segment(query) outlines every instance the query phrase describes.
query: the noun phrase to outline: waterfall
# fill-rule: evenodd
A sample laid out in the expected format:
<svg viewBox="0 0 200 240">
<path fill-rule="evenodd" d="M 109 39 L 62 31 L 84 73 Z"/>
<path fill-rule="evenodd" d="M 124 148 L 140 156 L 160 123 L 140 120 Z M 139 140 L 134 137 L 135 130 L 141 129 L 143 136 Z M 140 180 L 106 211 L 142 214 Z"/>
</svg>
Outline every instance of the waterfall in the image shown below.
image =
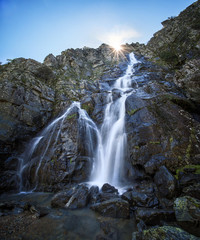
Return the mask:
<svg viewBox="0 0 200 240">
<path fill-rule="evenodd" d="M 57 143 L 65 120 L 72 112 L 76 108 L 79 116 L 78 118 L 79 132 L 79 145 L 81 145 L 84 150 L 84 154 L 94 160 L 90 179 L 90 184 L 101 186 L 106 183 L 119 187 L 123 177 L 123 165 L 126 152 L 127 138 L 125 130 L 125 102 L 128 96 L 133 93 L 132 82 L 132 77 L 134 70 L 133 65 L 137 62 L 132 52 L 129 56 L 130 60 L 125 75 L 117 79 L 107 96 L 107 103 L 104 114 L 104 119 L 101 127 L 99 130 L 85 110 L 81 109 L 79 102 L 75 102 L 59 117 L 53 121 L 36 137 L 31 140 L 25 152 L 21 155 L 18 169 L 19 187 L 19 192 L 36 190 L 40 182 L 39 175 L 40 170 L 44 171 L 47 164 L 51 159 L 55 152 Z M 118 95 L 118 99 L 114 98 L 112 94 L 117 91 Z"/>
<path fill-rule="evenodd" d="M 31 140 L 26 148 L 25 152 L 19 157 L 20 163 L 19 161 L 18 173 L 17 173 L 19 181 L 19 192 L 26 191 L 34 191 L 38 186 L 39 182 L 39 178 L 38 174 L 42 167 L 43 171 L 44 170 L 49 160 L 53 157 L 58 139 L 62 129 L 64 121 L 72 112 L 76 107 L 78 110 L 78 123 L 80 130 L 84 136 L 84 143 L 80 143 L 87 149 L 87 155 L 91 157 L 95 156 L 95 147 L 97 144 L 99 136 L 99 132 L 96 125 L 90 118 L 85 110 L 80 108 L 80 102 L 73 102 L 69 108 L 64 112 L 64 114 L 57 118 L 53 121 L 36 137 Z"/>
<path fill-rule="evenodd" d="M 137 62 L 135 58 L 133 53 L 129 55 L 130 60 L 125 75 L 116 80 L 115 84 L 111 88 L 111 93 L 108 94 L 108 103 L 105 109 L 104 118 L 102 126 L 100 130 L 100 134 L 99 143 L 97 147 L 96 155 L 93 170 L 91 176 L 91 182 L 96 185 L 101 186 L 105 183 L 108 183 L 115 186 L 120 186 L 121 181 L 123 177 L 123 164 L 126 152 L 126 145 L 127 139 L 125 129 L 125 102 L 128 96 L 132 93 L 133 89 L 131 88 L 132 82 L 132 77 L 134 70 L 133 65 Z M 116 100 L 113 99 L 112 92 L 116 91 L 120 92 L 121 96 Z"/>
</svg>

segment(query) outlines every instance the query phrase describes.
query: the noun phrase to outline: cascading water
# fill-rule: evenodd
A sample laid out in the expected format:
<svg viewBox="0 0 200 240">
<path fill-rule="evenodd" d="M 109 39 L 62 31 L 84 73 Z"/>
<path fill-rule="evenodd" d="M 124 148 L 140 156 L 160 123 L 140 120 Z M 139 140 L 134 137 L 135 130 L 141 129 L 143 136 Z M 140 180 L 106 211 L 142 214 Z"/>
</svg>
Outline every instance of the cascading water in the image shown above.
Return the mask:
<svg viewBox="0 0 200 240">
<path fill-rule="evenodd" d="M 99 145 L 98 143 L 97 150 L 94 165 L 91 177 L 91 182 L 96 185 L 101 186 L 105 183 L 108 183 L 115 186 L 119 186 L 123 176 L 123 164 L 126 151 L 126 141 L 127 141 L 125 129 L 125 102 L 127 97 L 132 93 L 133 89 L 131 88 L 132 80 L 132 75 L 134 70 L 133 65 L 138 62 L 135 58 L 133 53 L 129 54 L 130 62 L 127 68 L 125 75 L 116 80 L 115 84 L 112 86 L 111 90 L 112 92 L 108 94 L 108 103 L 105 109 L 104 119 L 100 132 Z M 115 102 L 111 93 L 115 91 L 120 92 L 120 96 Z"/>
<path fill-rule="evenodd" d="M 79 128 L 82 133 L 81 145 L 84 145 L 85 153 L 88 156 L 93 160 L 93 166 L 90 179 L 90 184 L 99 186 L 100 187 L 105 183 L 109 183 L 114 186 L 119 187 L 123 177 L 123 166 L 126 150 L 126 141 L 127 141 L 125 129 L 125 102 L 128 96 L 133 92 L 133 88 L 131 88 L 132 82 L 132 77 L 134 70 L 133 65 L 137 62 L 132 52 L 129 56 L 130 60 L 125 75 L 116 80 L 115 84 L 111 87 L 110 92 L 107 97 L 107 104 L 105 110 L 103 123 L 100 130 L 99 130 L 94 122 L 90 118 L 85 110 L 81 109 L 80 103 L 76 102 L 72 103 L 70 107 L 64 112 L 64 114 L 53 121 L 43 130 L 39 136 L 33 138 L 26 150 L 20 158 L 20 162 L 18 170 L 19 186 L 19 191 L 32 191 L 37 188 L 40 180 L 38 174 L 42 167 L 43 171 L 54 154 L 56 145 L 60 135 L 64 121 L 73 110 L 73 109 L 77 107 L 79 116 L 78 120 Z M 118 99 L 116 100 L 113 96 L 114 91 L 118 93 Z"/>
<path fill-rule="evenodd" d="M 71 113 L 75 109 L 73 108 L 78 108 L 79 119 L 78 117 L 79 126 L 81 130 L 84 137 L 85 142 L 84 143 L 87 149 L 87 155 L 91 157 L 95 155 L 94 151 L 98 141 L 99 133 L 95 123 L 90 119 L 86 111 L 80 108 L 80 102 L 74 102 L 64 113 L 63 115 L 57 118 L 52 122 L 40 133 L 38 137 L 33 138 L 30 142 L 26 150 L 19 159 L 20 161 L 18 169 L 19 187 L 18 187 L 20 192 L 25 191 L 34 191 L 37 187 L 39 182 L 39 178 L 38 173 L 41 169 L 41 168 L 45 169 L 45 167 L 54 154 L 56 145 L 58 141 L 59 136 L 61 132 L 64 121 Z M 32 178 L 31 181 L 33 183 L 30 183 L 30 178 Z M 38 152 L 40 153 L 38 156 Z"/>
</svg>

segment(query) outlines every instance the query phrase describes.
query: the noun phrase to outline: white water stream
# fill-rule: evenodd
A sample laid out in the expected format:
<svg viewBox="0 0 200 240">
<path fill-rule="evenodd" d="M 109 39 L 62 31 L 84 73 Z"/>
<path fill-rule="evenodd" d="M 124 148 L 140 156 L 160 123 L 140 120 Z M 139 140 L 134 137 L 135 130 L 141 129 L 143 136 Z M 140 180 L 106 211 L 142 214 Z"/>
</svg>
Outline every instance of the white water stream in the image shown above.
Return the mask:
<svg viewBox="0 0 200 240">
<path fill-rule="evenodd" d="M 107 97 L 108 103 L 105 109 L 104 119 L 102 126 L 100 130 L 100 137 L 95 159 L 95 161 L 91 177 L 91 184 L 97 185 L 101 187 L 104 183 L 108 183 L 114 186 L 120 186 L 121 181 L 123 177 L 123 164 L 126 152 L 126 145 L 127 139 L 125 129 L 125 102 L 128 96 L 132 93 L 133 89 L 131 87 L 132 77 L 134 70 L 133 65 L 138 62 L 135 58 L 133 53 L 129 54 L 130 61 L 126 70 L 125 75 L 116 80 L 116 81 Z M 121 96 L 116 100 L 114 101 L 112 92 L 114 91 L 120 92 Z"/>
<path fill-rule="evenodd" d="M 103 123 L 100 130 L 99 130 L 94 122 L 90 118 L 85 110 L 81 109 L 80 103 L 76 102 L 72 103 L 70 107 L 65 111 L 63 115 L 57 118 L 48 125 L 37 137 L 33 138 L 26 150 L 21 156 L 18 170 L 19 182 L 19 192 L 30 190 L 32 191 L 37 188 L 39 181 L 38 173 L 42 167 L 44 169 L 48 161 L 53 155 L 65 119 L 72 111 L 75 107 L 78 108 L 79 118 L 79 126 L 84 130 L 84 137 L 89 155 L 94 161 L 89 184 L 101 187 L 104 183 L 108 183 L 119 188 L 123 175 L 123 165 L 126 152 L 126 143 L 127 139 L 125 129 L 125 102 L 127 98 L 133 91 L 131 85 L 132 81 L 132 77 L 134 70 L 133 65 L 137 62 L 132 52 L 129 56 L 130 60 L 125 75 L 116 80 L 115 84 L 111 87 L 110 92 L 107 97 L 107 104 L 105 110 Z M 113 97 L 113 92 L 117 92 L 120 95 L 116 101 Z M 41 154 L 38 156 L 35 154 L 38 149 Z M 32 183 L 29 182 L 30 175 L 32 175 Z M 95 136 L 95 142 L 94 139 L 94 134 Z"/>
<path fill-rule="evenodd" d="M 97 133 L 97 138 L 99 138 L 98 133 L 99 133 L 98 129 L 96 125 L 90 118 L 85 110 L 80 108 L 80 102 L 73 102 L 69 108 L 64 112 L 64 114 L 57 118 L 53 121 L 36 137 L 32 139 L 27 147 L 25 152 L 23 153 L 19 159 L 20 161 L 18 169 L 19 185 L 19 192 L 28 191 L 34 191 L 37 187 L 39 182 L 39 178 L 38 173 L 42 167 L 44 170 L 49 159 L 53 156 L 57 142 L 63 126 L 64 121 L 71 113 L 74 108 L 78 108 L 79 120 L 78 118 L 79 124 L 84 130 L 84 134 L 85 140 L 89 142 L 87 145 L 87 151 L 90 156 L 94 156 L 95 146 L 96 142 L 94 142 L 93 133 Z M 29 181 L 30 175 L 32 175 L 32 185 Z M 38 148 L 41 154 L 38 157 L 37 152 Z"/>
</svg>

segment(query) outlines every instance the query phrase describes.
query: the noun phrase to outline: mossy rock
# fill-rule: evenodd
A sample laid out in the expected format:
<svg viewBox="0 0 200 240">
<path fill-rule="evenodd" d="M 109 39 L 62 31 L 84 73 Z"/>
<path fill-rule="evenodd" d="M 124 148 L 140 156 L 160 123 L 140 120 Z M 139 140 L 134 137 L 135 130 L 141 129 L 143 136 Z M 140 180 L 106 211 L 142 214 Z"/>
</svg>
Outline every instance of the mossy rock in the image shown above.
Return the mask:
<svg viewBox="0 0 200 240">
<path fill-rule="evenodd" d="M 185 196 L 183 197 L 177 198 L 174 203 L 175 216 L 176 216 L 177 221 L 182 222 L 192 222 L 199 221 L 200 219 L 200 210 L 199 212 L 200 206 L 200 201 L 197 199 L 193 198 L 189 196 Z"/>
<path fill-rule="evenodd" d="M 164 226 L 160 227 L 157 227 L 151 228 L 147 230 L 144 230 L 141 234 L 137 233 L 133 233 L 132 240 L 198 240 L 199 238 L 194 236 L 179 228 L 170 226 Z"/>
<path fill-rule="evenodd" d="M 175 174 L 176 179 L 179 179 L 179 177 L 181 173 L 187 173 L 189 172 L 195 174 L 200 174 L 200 165 L 184 165 L 186 166 L 177 169 L 176 172 L 176 176 Z"/>
</svg>

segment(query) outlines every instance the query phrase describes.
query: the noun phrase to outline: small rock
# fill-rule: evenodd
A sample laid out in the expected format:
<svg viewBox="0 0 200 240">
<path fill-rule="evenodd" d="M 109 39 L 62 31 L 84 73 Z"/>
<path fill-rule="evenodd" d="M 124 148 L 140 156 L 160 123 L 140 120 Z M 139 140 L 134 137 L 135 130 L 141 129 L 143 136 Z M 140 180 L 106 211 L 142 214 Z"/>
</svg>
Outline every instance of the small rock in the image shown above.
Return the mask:
<svg viewBox="0 0 200 240">
<path fill-rule="evenodd" d="M 108 193 L 118 193 L 118 191 L 115 187 L 110 185 L 110 184 L 107 183 L 103 185 L 101 190 L 103 191 L 101 192 Z"/>
</svg>

